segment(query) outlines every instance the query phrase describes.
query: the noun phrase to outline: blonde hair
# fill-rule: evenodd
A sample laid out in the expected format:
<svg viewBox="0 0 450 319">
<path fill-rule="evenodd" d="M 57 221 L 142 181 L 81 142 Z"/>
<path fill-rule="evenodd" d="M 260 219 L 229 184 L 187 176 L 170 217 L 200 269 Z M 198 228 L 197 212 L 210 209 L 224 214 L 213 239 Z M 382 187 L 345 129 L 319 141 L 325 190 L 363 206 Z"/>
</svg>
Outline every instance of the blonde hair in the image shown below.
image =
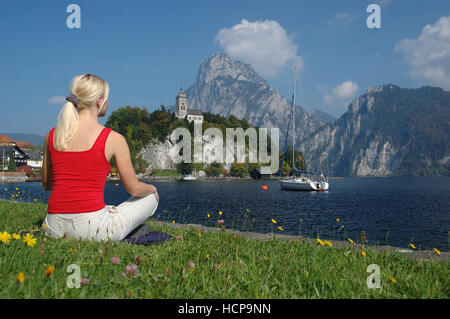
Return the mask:
<svg viewBox="0 0 450 319">
<path fill-rule="evenodd" d="M 94 107 L 99 97 L 104 99 L 98 112 L 99 114 L 108 99 L 109 93 L 109 87 L 108 83 L 98 76 L 90 74 L 82 74 L 73 78 L 70 89 L 70 93 L 76 96 L 78 103 L 75 105 L 73 101 L 67 101 L 64 105 L 59 114 L 56 128 L 54 134 L 54 148 L 61 151 L 67 148 L 67 145 L 74 135 L 77 129 L 79 120 L 78 112 L 87 108 Z"/>
</svg>

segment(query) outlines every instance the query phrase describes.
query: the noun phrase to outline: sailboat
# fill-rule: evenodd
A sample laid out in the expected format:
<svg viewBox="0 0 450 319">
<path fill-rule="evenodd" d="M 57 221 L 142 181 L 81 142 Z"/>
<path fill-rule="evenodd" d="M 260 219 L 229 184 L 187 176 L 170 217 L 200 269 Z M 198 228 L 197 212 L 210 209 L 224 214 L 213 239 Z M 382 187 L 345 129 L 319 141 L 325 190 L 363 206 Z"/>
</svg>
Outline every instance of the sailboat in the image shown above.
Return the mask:
<svg viewBox="0 0 450 319">
<path fill-rule="evenodd" d="M 296 80 L 296 66 L 294 72 L 294 89 L 286 135 L 284 148 L 280 172 L 279 182 L 282 190 L 314 191 L 323 191 L 328 190 L 329 186 L 328 179 L 321 173 L 320 178 L 316 178 L 314 173 L 306 171 L 298 170 L 295 166 L 295 102 Z M 288 176 L 282 177 L 282 170 L 285 157 L 291 119 L 293 123 L 292 140 L 292 176 Z"/>
</svg>

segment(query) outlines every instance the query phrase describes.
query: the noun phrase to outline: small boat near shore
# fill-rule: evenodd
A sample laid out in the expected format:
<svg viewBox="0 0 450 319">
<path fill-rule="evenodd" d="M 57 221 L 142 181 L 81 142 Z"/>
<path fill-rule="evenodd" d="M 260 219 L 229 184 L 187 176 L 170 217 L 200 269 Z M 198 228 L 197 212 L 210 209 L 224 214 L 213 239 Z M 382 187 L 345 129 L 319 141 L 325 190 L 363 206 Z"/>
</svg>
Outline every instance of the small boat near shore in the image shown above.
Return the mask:
<svg viewBox="0 0 450 319">
<path fill-rule="evenodd" d="M 192 181 L 197 179 L 198 178 L 189 174 L 187 174 L 183 176 L 182 179 L 184 181 Z"/>
</svg>

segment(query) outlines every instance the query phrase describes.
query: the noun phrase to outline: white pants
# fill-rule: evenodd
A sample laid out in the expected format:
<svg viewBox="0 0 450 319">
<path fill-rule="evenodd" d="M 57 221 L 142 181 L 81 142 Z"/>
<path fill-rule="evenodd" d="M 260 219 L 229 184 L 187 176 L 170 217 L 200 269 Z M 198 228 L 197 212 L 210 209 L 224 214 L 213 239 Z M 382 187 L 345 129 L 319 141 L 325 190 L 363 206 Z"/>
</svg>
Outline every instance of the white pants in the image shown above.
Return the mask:
<svg viewBox="0 0 450 319">
<path fill-rule="evenodd" d="M 47 213 L 43 223 L 43 227 L 47 236 L 53 238 L 67 237 L 86 240 L 103 241 L 110 239 L 114 241 L 123 239 L 133 230 L 147 219 L 153 215 L 157 208 L 158 202 L 153 193 L 144 197 L 130 197 L 129 199 L 117 206 L 108 205 L 104 208 L 98 211 L 72 214 L 51 214 Z"/>
</svg>

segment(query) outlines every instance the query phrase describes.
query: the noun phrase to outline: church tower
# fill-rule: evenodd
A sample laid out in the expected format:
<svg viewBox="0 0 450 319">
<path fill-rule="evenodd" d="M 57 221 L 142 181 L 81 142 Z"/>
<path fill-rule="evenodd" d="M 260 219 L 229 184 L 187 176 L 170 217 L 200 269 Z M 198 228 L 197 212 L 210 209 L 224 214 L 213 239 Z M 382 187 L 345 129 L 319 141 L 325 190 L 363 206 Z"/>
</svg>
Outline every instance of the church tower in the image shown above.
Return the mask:
<svg viewBox="0 0 450 319">
<path fill-rule="evenodd" d="M 181 119 L 186 117 L 187 113 L 187 100 L 186 95 L 183 91 L 181 86 L 180 88 L 180 91 L 177 96 L 176 99 L 176 117 Z"/>
</svg>

